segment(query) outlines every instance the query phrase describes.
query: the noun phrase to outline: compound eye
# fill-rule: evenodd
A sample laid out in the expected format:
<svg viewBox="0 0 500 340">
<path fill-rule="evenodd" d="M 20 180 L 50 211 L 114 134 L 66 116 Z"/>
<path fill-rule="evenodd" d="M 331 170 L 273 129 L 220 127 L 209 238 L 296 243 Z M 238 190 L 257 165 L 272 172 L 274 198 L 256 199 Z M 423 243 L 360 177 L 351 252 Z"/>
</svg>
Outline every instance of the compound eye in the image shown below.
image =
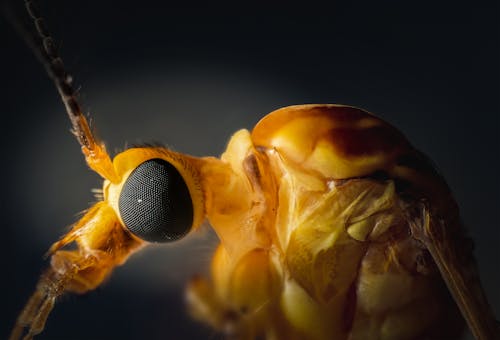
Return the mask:
<svg viewBox="0 0 500 340">
<path fill-rule="evenodd" d="M 193 205 L 187 185 L 178 170 L 170 163 L 162 159 L 151 159 L 139 165 L 128 177 L 121 191 L 119 199 L 119 209 L 122 220 L 127 228 L 134 234 L 145 241 L 154 242 L 167 242 L 179 239 L 188 233 L 192 226 L 193 220 Z"/>
</svg>

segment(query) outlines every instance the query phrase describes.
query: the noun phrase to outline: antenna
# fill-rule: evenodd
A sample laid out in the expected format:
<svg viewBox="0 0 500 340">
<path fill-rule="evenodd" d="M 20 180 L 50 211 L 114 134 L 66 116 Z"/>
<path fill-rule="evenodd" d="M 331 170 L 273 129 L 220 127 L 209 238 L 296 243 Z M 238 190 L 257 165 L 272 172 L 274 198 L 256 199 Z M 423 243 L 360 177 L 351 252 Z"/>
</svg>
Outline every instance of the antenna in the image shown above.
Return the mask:
<svg viewBox="0 0 500 340">
<path fill-rule="evenodd" d="M 115 172 L 110 158 L 105 149 L 104 144 L 98 142 L 90 130 L 89 125 L 85 117 L 82 113 L 81 107 L 77 99 L 76 93 L 72 86 L 71 81 L 72 77 L 65 70 L 63 62 L 56 49 L 52 38 L 36 4 L 31 0 L 24 0 L 25 7 L 34 24 L 39 38 L 37 42 L 35 37 L 17 25 L 17 28 L 27 43 L 44 66 L 49 76 L 54 82 L 63 102 L 72 125 L 72 131 L 80 144 L 88 165 L 103 177 L 117 183 L 119 179 Z"/>
</svg>

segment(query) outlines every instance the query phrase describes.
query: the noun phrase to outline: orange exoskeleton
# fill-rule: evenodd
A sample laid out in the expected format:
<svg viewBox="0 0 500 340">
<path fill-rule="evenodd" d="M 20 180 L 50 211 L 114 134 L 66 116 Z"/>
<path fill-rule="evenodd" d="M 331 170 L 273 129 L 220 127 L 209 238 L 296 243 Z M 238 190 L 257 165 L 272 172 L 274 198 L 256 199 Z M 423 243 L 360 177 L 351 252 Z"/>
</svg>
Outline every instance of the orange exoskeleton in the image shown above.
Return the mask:
<svg viewBox="0 0 500 340">
<path fill-rule="evenodd" d="M 130 148 L 111 159 L 103 145 L 93 136 L 42 19 L 31 1 L 25 1 L 29 13 L 34 20 L 43 45 L 39 52 L 61 95 L 89 167 L 104 178 L 103 198 L 87 211 L 71 230 L 50 248 L 50 268 L 42 275 L 34 293 L 19 316 L 10 339 L 30 338 L 42 331 L 57 298 L 65 293 L 84 293 L 96 288 L 133 253 L 150 243 L 175 241 L 193 232 L 207 219 L 220 240 L 212 260 L 210 277 L 195 277 L 187 286 L 186 297 L 191 315 L 226 335 L 242 339 L 433 339 L 454 338 L 461 333 L 465 320 L 477 339 L 498 339 L 498 328 L 481 287 L 470 243 L 460 222 L 457 207 L 445 182 L 425 156 L 410 145 L 403 135 L 392 126 L 364 110 L 344 105 L 320 104 L 289 106 L 267 114 L 252 131 L 240 130 L 233 135 L 221 157 L 194 157 L 156 146 Z M 75 243 L 76 249 L 66 251 L 63 247 Z"/>
</svg>

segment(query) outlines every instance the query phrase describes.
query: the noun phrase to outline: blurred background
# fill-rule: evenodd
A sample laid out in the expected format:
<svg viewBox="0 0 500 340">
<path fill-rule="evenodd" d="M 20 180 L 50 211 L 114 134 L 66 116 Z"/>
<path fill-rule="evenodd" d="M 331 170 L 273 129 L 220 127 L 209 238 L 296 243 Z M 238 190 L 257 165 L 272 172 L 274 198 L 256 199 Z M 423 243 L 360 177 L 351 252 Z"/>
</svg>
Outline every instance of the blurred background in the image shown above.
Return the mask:
<svg viewBox="0 0 500 340">
<path fill-rule="evenodd" d="M 140 2 L 66 1 L 41 1 L 40 5 L 67 67 L 72 74 L 86 112 L 90 112 L 99 136 L 113 153 L 131 144 L 155 141 L 196 156 L 221 154 L 231 134 L 242 127 L 250 129 L 263 115 L 282 106 L 307 103 L 343 103 L 365 108 L 400 128 L 411 142 L 434 160 L 450 184 L 474 241 L 483 283 L 496 315 L 500 315 L 499 227 L 498 214 L 500 206 L 499 157 L 500 72 L 498 4 L 448 1 L 436 2 L 331 2 L 328 7 L 292 6 L 285 3 L 244 3 L 227 7 L 174 5 L 144 0 Z M 0 31 L 2 42 L 1 64 L 1 152 L 3 180 L 1 200 L 2 227 L 0 263 L 2 269 L 0 338 L 6 338 L 18 313 L 33 290 L 40 273 L 48 264 L 41 256 L 94 199 L 90 189 L 102 187 L 99 177 L 87 169 L 56 90 L 30 51 L 2 17 Z M 216 240 L 208 231 L 173 245 L 152 246 L 132 257 L 125 266 L 118 268 L 106 285 L 84 296 L 65 296 L 56 306 L 40 339 L 187 339 L 218 338 L 212 331 L 189 319 L 183 305 L 184 283 L 194 274 L 206 271 Z M 20 0 L 12 8 L 25 19 Z"/>
</svg>

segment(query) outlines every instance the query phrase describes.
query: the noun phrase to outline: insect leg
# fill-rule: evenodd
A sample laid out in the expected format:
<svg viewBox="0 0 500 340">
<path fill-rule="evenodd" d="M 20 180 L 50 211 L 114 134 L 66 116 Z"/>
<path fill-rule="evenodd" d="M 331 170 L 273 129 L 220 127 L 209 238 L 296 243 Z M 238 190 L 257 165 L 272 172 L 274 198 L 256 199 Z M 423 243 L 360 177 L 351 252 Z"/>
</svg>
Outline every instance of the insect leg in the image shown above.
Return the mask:
<svg viewBox="0 0 500 340">
<path fill-rule="evenodd" d="M 41 277 L 38 283 L 35 291 L 24 308 L 17 320 L 14 328 L 9 339 L 13 340 L 21 337 L 25 328 L 27 328 L 27 332 L 23 339 L 27 340 L 32 338 L 43 330 L 48 317 L 55 304 L 56 299 L 65 292 L 68 284 L 77 276 L 78 272 L 88 268 L 94 264 L 96 259 L 90 256 L 68 265 L 71 260 L 68 256 L 67 263 L 67 269 L 60 268 L 59 272 L 55 270 L 54 265 L 45 272 Z M 60 251 L 53 255 L 59 257 L 65 253 L 69 254 L 73 252 Z"/>
<path fill-rule="evenodd" d="M 23 310 L 17 319 L 14 327 L 9 338 L 11 340 L 17 339 L 21 338 L 23 331 L 26 326 L 30 325 L 32 320 L 34 319 L 39 307 L 44 299 L 44 294 L 38 288 L 32 296 L 31 296 Z"/>
<path fill-rule="evenodd" d="M 26 329 L 25 339 L 30 339 L 44 329 L 45 323 L 58 297 L 67 292 L 82 294 L 98 287 L 111 273 L 116 266 L 123 264 L 130 255 L 144 243 L 132 237 L 119 222 L 113 210 L 104 200 L 97 203 L 78 221 L 70 232 L 52 246 L 49 252 L 51 256 L 50 267 L 42 275 L 33 294 L 19 316 L 10 337 L 10 340 L 20 339 Z M 74 250 L 61 250 L 61 248 L 74 241 L 78 247 Z"/>
</svg>

